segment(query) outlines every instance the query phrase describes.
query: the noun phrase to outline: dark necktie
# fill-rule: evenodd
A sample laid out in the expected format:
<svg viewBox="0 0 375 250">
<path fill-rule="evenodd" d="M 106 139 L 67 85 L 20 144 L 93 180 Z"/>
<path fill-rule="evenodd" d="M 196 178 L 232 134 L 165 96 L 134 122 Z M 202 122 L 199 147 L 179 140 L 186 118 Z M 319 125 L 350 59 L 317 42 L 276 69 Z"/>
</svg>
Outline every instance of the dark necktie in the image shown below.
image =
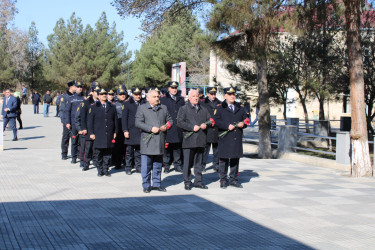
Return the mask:
<svg viewBox="0 0 375 250">
<path fill-rule="evenodd" d="M 106 108 L 106 104 L 103 104 L 103 108 L 105 109 Z"/>
<path fill-rule="evenodd" d="M 232 105 L 230 105 L 230 108 L 233 113 L 234 111 L 234 106 Z"/>
</svg>

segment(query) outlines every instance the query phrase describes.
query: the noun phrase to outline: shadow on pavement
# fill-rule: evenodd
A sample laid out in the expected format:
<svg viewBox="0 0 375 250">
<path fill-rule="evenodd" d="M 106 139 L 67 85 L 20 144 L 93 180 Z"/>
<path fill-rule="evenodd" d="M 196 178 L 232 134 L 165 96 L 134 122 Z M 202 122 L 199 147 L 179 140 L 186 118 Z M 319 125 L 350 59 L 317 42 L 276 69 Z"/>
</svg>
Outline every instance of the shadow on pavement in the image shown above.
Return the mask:
<svg viewBox="0 0 375 250">
<path fill-rule="evenodd" d="M 43 127 L 41 126 L 32 126 L 28 127 L 24 127 L 20 130 L 25 130 L 32 129 L 40 127 Z"/>
<path fill-rule="evenodd" d="M 33 137 L 29 137 L 19 138 L 19 140 L 31 140 L 45 138 L 45 136 L 35 136 Z"/>
<path fill-rule="evenodd" d="M 29 248 L 44 248 L 48 249 L 59 248 L 117 249 L 121 248 L 128 249 L 163 249 L 167 248 L 174 249 L 293 249 L 313 249 L 304 244 L 237 214 L 221 206 L 194 195 L 160 196 L 152 197 L 152 191 L 149 197 L 143 197 L 79 200 L 74 200 L 27 202 L 9 202 L 0 204 L 0 213 L 3 219 L 0 223 L 2 238 L 7 240 L 0 241 L 0 249 Z"/>
<path fill-rule="evenodd" d="M 5 148 L 4 151 L 9 150 L 25 150 L 29 148 Z"/>
</svg>

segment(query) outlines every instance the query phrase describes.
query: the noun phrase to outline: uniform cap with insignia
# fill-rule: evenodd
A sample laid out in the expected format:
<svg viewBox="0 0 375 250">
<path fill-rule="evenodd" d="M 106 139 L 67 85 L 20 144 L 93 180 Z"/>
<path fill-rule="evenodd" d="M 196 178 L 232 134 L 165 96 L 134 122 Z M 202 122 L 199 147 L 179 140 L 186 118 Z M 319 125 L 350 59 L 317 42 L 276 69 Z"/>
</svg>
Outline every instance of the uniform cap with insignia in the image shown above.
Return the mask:
<svg viewBox="0 0 375 250">
<path fill-rule="evenodd" d="M 136 87 L 137 88 L 132 88 L 132 90 L 131 90 L 133 94 L 141 94 L 142 90 L 141 92 L 141 89 Z"/>
<path fill-rule="evenodd" d="M 177 88 L 179 86 L 178 82 L 174 81 L 169 81 L 168 83 L 168 87 Z"/>
<path fill-rule="evenodd" d="M 110 95 L 114 95 L 115 94 L 113 90 L 111 88 L 108 93 Z"/>
<path fill-rule="evenodd" d="M 198 93 L 203 95 L 204 92 L 202 87 L 198 87 Z"/>
<path fill-rule="evenodd" d="M 117 91 L 118 96 L 119 95 L 122 95 L 127 93 L 126 89 L 123 85 L 119 85 L 119 87 Z"/>
<path fill-rule="evenodd" d="M 99 95 L 107 94 L 107 91 L 105 89 L 101 89 L 99 93 Z"/>
<path fill-rule="evenodd" d="M 208 93 L 213 94 L 211 93 L 216 93 L 217 91 L 218 90 L 214 87 L 208 87 L 207 90 Z"/>
<path fill-rule="evenodd" d="M 79 81 L 75 81 L 75 86 L 78 87 L 82 87 L 82 83 Z"/>
<path fill-rule="evenodd" d="M 230 87 L 222 89 L 224 90 L 224 94 L 231 94 L 236 93 L 236 88 Z"/>
<path fill-rule="evenodd" d="M 92 81 L 91 88 L 94 89 L 97 87 L 99 87 L 100 89 L 101 85 L 100 82 L 96 81 L 94 81 L 93 83 Z"/>
</svg>

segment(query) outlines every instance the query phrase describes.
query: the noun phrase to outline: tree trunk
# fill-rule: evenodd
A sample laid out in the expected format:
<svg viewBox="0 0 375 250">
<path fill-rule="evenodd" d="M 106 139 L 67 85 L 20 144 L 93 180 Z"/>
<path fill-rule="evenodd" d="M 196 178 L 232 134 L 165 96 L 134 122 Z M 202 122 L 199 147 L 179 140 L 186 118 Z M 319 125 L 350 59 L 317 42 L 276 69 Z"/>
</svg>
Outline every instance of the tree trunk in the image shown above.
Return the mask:
<svg viewBox="0 0 375 250">
<path fill-rule="evenodd" d="M 325 120 L 324 107 L 325 98 L 321 97 L 320 99 L 319 97 L 319 120 Z"/>
<path fill-rule="evenodd" d="M 269 96 L 267 78 L 267 63 L 265 54 L 256 60 L 257 71 L 257 75 L 258 89 L 260 110 L 258 115 L 259 129 L 259 145 L 258 156 L 264 159 L 268 159 L 272 157 L 271 144 L 271 137 L 270 130 L 271 126 L 270 117 L 270 111 Z"/>
<path fill-rule="evenodd" d="M 295 89 L 299 96 L 300 101 L 303 108 L 305 122 L 306 124 L 306 133 L 310 133 L 310 128 L 308 124 L 309 124 L 309 119 L 308 112 L 305 99 L 302 94 L 301 91 L 298 86 Z"/>
<path fill-rule="evenodd" d="M 369 150 L 367 131 L 367 127 L 364 94 L 364 79 L 362 55 L 360 37 L 360 11 L 362 0 L 344 0 L 345 6 L 346 27 L 347 35 L 347 41 L 349 65 L 351 109 L 352 124 L 351 128 L 352 150 L 352 176 L 359 177 L 372 175 L 372 171 Z"/>
</svg>

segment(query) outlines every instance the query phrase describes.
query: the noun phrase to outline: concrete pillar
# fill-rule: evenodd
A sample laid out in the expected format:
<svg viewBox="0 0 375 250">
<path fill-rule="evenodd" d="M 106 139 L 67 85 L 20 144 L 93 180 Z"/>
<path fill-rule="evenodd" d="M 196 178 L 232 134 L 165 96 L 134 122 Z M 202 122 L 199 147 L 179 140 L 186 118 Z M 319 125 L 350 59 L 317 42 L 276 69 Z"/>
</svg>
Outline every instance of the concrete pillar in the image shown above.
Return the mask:
<svg viewBox="0 0 375 250">
<path fill-rule="evenodd" d="M 318 121 L 314 121 L 314 133 L 315 135 L 328 136 L 329 134 L 329 121 L 324 120 L 320 120 Z"/>
<path fill-rule="evenodd" d="M 299 118 L 287 118 L 287 122 L 286 125 L 292 125 L 297 127 L 297 133 L 299 130 Z"/>
<path fill-rule="evenodd" d="M 282 125 L 284 126 L 280 126 L 280 129 L 278 137 L 278 154 L 280 154 L 288 152 L 295 151 L 294 148 L 297 144 L 297 134 L 298 128 L 297 126 L 289 125 Z"/>
<path fill-rule="evenodd" d="M 350 133 L 348 132 L 338 132 L 336 135 L 336 163 L 348 165 L 352 164 L 351 163 L 351 148 Z"/>
</svg>

